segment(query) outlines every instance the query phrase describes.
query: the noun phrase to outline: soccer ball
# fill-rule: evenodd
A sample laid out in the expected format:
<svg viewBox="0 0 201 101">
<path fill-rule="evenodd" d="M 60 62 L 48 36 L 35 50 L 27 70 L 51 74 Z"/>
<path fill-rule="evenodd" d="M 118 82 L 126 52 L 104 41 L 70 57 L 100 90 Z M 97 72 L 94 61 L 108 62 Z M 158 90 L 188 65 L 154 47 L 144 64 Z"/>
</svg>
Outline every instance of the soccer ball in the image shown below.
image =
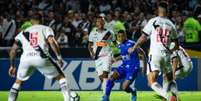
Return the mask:
<svg viewBox="0 0 201 101">
<path fill-rule="evenodd" d="M 76 92 L 72 91 L 70 93 L 70 101 L 80 101 L 80 97 Z"/>
</svg>

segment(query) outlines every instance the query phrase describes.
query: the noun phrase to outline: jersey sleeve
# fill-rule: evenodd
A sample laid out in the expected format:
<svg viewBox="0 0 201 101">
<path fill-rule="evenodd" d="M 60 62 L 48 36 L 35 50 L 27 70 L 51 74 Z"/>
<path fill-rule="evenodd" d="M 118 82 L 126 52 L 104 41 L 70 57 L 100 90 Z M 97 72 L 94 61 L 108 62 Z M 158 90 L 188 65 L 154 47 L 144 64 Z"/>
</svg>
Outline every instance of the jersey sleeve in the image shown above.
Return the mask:
<svg viewBox="0 0 201 101">
<path fill-rule="evenodd" d="M 49 27 L 48 26 L 45 30 L 44 34 L 46 39 L 50 36 L 54 36 L 54 31 Z"/>
<path fill-rule="evenodd" d="M 144 27 L 142 31 L 143 31 L 145 35 L 150 36 L 152 31 L 153 25 L 153 20 L 152 19 L 148 21 L 148 22 Z"/>
<path fill-rule="evenodd" d="M 21 43 L 22 37 L 22 33 L 24 32 L 20 32 L 15 38 L 15 41 L 20 41 Z"/>
</svg>

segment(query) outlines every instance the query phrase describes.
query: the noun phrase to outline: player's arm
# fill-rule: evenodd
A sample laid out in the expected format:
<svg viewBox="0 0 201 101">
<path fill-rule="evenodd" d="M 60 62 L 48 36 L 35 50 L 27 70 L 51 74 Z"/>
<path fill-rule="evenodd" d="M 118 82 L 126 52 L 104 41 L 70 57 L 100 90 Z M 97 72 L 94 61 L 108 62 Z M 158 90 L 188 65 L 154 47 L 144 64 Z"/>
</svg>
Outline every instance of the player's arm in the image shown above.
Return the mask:
<svg viewBox="0 0 201 101">
<path fill-rule="evenodd" d="M 176 75 L 175 75 L 177 67 L 179 63 L 179 60 L 177 56 L 176 56 L 172 58 L 172 67 L 173 79 L 175 80 L 176 79 Z"/>
<path fill-rule="evenodd" d="M 90 55 L 92 59 L 95 59 L 95 54 L 93 50 L 93 42 L 90 42 L 89 40 L 88 44 L 88 48 Z"/>
<path fill-rule="evenodd" d="M 60 50 L 59 46 L 53 35 L 49 35 L 51 36 L 48 36 L 48 42 L 51 48 L 55 54 L 61 67 L 63 66 L 63 61 Z"/>
<path fill-rule="evenodd" d="M 131 53 L 141 46 L 141 45 L 147 41 L 147 36 L 144 32 L 137 41 L 135 45 L 131 48 L 129 48 L 128 52 Z"/>
<path fill-rule="evenodd" d="M 15 62 L 17 51 L 21 46 L 20 41 L 15 41 L 12 47 L 11 48 L 11 49 L 9 53 L 10 59 L 10 67 L 8 72 L 9 76 L 14 77 L 15 77 L 16 69 Z"/>
<path fill-rule="evenodd" d="M 146 57 L 144 50 L 141 48 L 137 48 L 139 49 L 138 53 L 140 54 L 138 54 L 140 61 L 142 74 L 144 75 L 147 67 L 147 63 L 146 60 L 147 62 Z"/>
</svg>

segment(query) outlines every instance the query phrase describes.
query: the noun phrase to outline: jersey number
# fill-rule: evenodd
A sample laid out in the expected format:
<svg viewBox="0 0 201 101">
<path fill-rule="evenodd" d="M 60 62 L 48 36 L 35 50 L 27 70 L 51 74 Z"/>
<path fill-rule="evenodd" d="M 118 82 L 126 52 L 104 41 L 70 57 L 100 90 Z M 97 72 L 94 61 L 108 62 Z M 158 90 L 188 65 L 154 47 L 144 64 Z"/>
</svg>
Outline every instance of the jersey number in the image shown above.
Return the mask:
<svg viewBox="0 0 201 101">
<path fill-rule="evenodd" d="M 168 40 L 169 32 L 171 32 L 167 29 L 163 29 L 159 27 L 157 29 L 157 34 L 158 32 L 157 37 L 157 42 L 165 44 L 167 44 Z"/>
<path fill-rule="evenodd" d="M 36 48 L 38 45 L 38 32 L 34 32 L 36 33 L 30 33 L 29 39 L 30 41 L 30 45 L 34 48 Z"/>
</svg>

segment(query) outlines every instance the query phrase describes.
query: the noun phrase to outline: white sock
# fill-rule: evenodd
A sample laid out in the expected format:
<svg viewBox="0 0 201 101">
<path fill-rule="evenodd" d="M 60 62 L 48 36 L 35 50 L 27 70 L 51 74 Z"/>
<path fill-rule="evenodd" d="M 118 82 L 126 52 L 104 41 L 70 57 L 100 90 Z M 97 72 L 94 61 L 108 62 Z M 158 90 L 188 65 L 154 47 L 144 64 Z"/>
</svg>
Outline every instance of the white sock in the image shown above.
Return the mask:
<svg viewBox="0 0 201 101">
<path fill-rule="evenodd" d="M 169 82 L 168 81 L 163 79 L 163 87 L 164 91 L 168 92 L 169 88 Z"/>
<path fill-rule="evenodd" d="M 161 87 L 161 85 L 156 82 L 154 82 L 151 86 L 152 89 L 158 94 L 167 99 L 168 99 L 168 95 L 166 91 Z"/>
<path fill-rule="evenodd" d="M 70 90 L 68 86 L 68 84 L 66 80 L 67 79 L 60 79 L 59 82 L 62 94 L 63 94 L 64 100 L 65 101 L 70 101 Z"/>
<path fill-rule="evenodd" d="M 10 93 L 8 99 L 8 101 L 16 101 L 20 87 L 22 85 L 20 85 L 16 83 L 15 82 L 10 90 Z"/>
<path fill-rule="evenodd" d="M 169 83 L 170 87 L 170 90 L 173 94 L 178 95 L 178 93 L 177 84 L 175 80 L 173 80 Z"/>
<path fill-rule="evenodd" d="M 102 87 L 104 96 L 106 93 L 106 84 L 108 79 L 107 78 L 103 78 Z"/>
</svg>

